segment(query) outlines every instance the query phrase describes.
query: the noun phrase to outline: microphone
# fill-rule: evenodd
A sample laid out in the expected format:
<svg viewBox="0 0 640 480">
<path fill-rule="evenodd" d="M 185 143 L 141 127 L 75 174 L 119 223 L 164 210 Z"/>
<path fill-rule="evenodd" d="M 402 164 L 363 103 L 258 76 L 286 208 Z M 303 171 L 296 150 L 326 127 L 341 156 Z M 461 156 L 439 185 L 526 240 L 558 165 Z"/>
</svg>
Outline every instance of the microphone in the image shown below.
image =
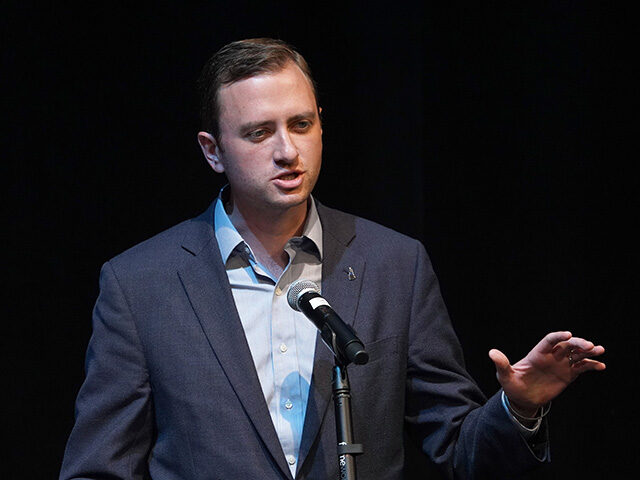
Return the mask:
<svg viewBox="0 0 640 480">
<path fill-rule="evenodd" d="M 362 342 L 358 338 L 354 330 L 341 319 L 329 304 L 320 294 L 320 290 L 317 284 L 308 280 L 298 280 L 290 285 L 287 295 L 288 304 L 295 310 L 302 312 L 319 329 L 324 342 L 338 360 L 345 365 L 352 362 L 359 365 L 366 364 L 369 357 Z"/>
</svg>

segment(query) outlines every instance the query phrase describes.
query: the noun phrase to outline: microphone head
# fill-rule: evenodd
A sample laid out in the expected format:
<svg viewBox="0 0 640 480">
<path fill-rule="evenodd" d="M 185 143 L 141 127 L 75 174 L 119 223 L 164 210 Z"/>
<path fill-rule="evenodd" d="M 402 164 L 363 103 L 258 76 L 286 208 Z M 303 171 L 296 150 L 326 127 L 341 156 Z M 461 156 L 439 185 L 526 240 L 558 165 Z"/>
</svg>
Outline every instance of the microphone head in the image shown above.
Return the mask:
<svg viewBox="0 0 640 480">
<path fill-rule="evenodd" d="M 301 311 L 298 305 L 298 300 L 300 296 L 304 293 L 308 291 L 312 291 L 320 294 L 320 289 L 316 283 L 308 280 L 299 280 L 292 283 L 288 289 L 287 298 L 288 303 L 290 307 L 297 311 Z"/>
</svg>

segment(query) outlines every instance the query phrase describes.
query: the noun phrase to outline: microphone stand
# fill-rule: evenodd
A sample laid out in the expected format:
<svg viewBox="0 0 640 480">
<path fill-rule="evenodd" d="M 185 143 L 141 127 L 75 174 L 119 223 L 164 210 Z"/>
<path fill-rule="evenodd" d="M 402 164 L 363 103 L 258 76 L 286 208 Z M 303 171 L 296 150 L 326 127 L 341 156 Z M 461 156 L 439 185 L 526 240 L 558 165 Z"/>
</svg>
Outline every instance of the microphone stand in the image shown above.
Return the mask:
<svg viewBox="0 0 640 480">
<path fill-rule="evenodd" d="M 320 295 L 319 287 L 311 281 L 300 280 L 290 285 L 287 297 L 288 303 L 294 310 L 303 312 L 316 326 L 324 343 L 334 355 L 335 362 L 332 379 L 332 388 L 335 411 L 336 432 L 339 473 L 339 480 L 357 480 L 355 456 L 365 453 L 362 444 L 353 443 L 353 432 L 350 387 L 346 368 L 349 363 L 363 364 L 367 363 L 369 357 L 362 342 L 358 339 L 353 329 L 343 322 Z"/>
<path fill-rule="evenodd" d="M 332 387 L 335 413 L 337 444 L 337 451 L 339 463 L 339 480 L 357 480 L 356 465 L 356 456 L 365 453 L 362 444 L 355 444 L 353 437 L 353 429 L 351 407 L 351 398 L 350 387 L 346 368 L 348 361 L 344 363 L 343 359 L 336 355 L 333 370 Z"/>
</svg>

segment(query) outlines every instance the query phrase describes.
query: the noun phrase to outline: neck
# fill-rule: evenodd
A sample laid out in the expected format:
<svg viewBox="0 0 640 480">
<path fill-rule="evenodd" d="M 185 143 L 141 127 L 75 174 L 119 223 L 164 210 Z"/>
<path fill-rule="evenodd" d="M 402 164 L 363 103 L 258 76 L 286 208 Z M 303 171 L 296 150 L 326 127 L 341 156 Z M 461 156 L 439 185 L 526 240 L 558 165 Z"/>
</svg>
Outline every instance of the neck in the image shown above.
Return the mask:
<svg viewBox="0 0 640 480">
<path fill-rule="evenodd" d="M 292 237 L 301 235 L 307 215 L 307 205 L 308 201 L 282 211 L 260 211 L 244 208 L 232 199 L 227 207 L 227 212 L 231 221 L 242 237 L 249 245 L 256 256 L 258 261 L 268 267 L 273 273 L 282 272 L 288 261 L 288 257 L 284 249 L 285 245 Z"/>
</svg>

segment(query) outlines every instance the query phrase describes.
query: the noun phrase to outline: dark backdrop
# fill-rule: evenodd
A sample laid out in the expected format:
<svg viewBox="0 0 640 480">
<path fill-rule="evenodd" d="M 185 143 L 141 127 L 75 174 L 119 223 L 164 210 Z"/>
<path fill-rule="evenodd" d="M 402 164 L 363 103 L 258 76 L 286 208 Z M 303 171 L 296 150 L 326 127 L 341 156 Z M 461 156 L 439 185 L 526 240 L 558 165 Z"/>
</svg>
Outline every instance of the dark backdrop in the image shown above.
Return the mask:
<svg viewBox="0 0 640 480">
<path fill-rule="evenodd" d="M 419 2 L 397 2 L 378 7 L 257 4 L 242 2 L 187 4 L 165 2 L 133 7 L 106 3 L 73 8 L 23 2 L 2 8 L 3 177 L 9 179 L 3 203 L 5 232 L 3 368 L 5 380 L 4 430 L 9 437 L 2 478 L 53 478 L 57 474 L 67 436 L 73 424 L 73 400 L 83 379 L 83 362 L 100 264 L 126 248 L 206 208 L 221 184 L 202 159 L 195 138 L 198 127 L 194 82 L 203 63 L 216 49 L 231 40 L 256 36 L 280 37 L 296 45 L 308 60 L 318 82 L 324 118 L 324 168 L 315 194 L 326 204 L 367 217 L 422 240 L 430 252 L 471 372 L 488 396 L 498 388 L 487 350 L 499 346 L 515 362 L 548 331 L 565 328 L 606 345 L 609 371 L 580 379 L 554 403 L 551 415 L 553 466 L 532 478 L 598 478 L 636 464 L 637 395 L 631 393 L 637 359 L 637 327 L 630 314 L 630 299 L 637 291 L 630 271 L 635 244 L 622 229 L 636 222 L 627 158 L 617 147 L 629 132 L 618 96 L 630 73 L 621 32 L 628 12 L 607 10 L 598 3 L 564 2 L 543 6 L 485 4 L 419 7 Z M 421 459 L 410 449 L 410 469 L 421 472 Z"/>
</svg>

